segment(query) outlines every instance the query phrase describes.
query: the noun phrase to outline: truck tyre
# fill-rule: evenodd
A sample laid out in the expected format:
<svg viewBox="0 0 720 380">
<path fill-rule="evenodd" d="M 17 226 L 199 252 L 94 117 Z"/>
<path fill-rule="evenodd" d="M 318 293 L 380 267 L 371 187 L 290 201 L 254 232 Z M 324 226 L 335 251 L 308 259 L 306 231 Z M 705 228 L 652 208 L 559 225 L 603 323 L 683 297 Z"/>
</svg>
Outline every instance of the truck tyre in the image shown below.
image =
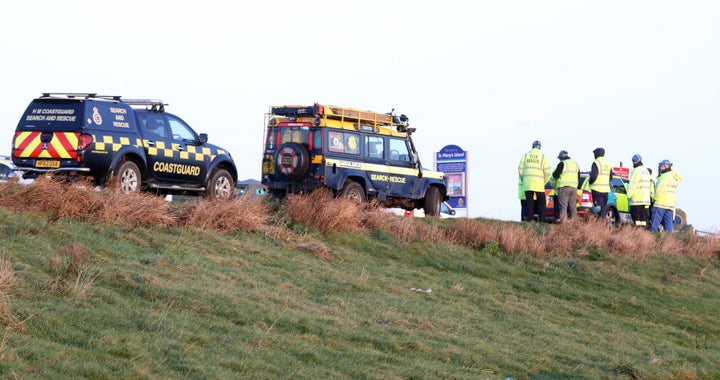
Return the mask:
<svg viewBox="0 0 720 380">
<path fill-rule="evenodd" d="M 114 178 L 114 187 L 118 190 L 125 194 L 137 191 L 140 189 L 142 183 L 142 179 L 140 171 L 137 165 L 133 161 L 125 160 L 120 163 Z"/>
<path fill-rule="evenodd" d="M 306 148 L 300 144 L 290 142 L 292 143 L 285 143 L 279 146 L 276 156 L 276 164 L 280 173 L 291 179 L 301 179 L 307 172 L 309 168 L 310 160 L 309 154 Z"/>
<path fill-rule="evenodd" d="M 206 189 L 204 194 L 205 198 L 211 198 L 230 199 L 235 193 L 234 189 L 235 187 L 232 177 L 228 171 L 224 169 L 216 169 L 211 176 L 206 186 Z"/>
<path fill-rule="evenodd" d="M 364 203 L 366 199 L 365 194 L 364 188 L 359 183 L 352 181 L 348 181 L 343 187 L 339 195 L 342 197 L 353 200 L 359 204 Z"/>
<path fill-rule="evenodd" d="M 441 201 L 440 190 L 436 187 L 429 187 L 426 192 L 424 203 L 425 216 L 436 217 L 440 216 L 440 205 Z"/>
</svg>

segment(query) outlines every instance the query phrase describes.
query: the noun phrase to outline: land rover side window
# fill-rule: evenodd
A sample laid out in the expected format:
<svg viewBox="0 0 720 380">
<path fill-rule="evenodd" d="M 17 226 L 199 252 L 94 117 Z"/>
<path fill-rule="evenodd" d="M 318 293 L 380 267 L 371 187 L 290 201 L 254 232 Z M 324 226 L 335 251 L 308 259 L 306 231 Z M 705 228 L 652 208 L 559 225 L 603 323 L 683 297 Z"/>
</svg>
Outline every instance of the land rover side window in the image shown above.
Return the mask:
<svg viewBox="0 0 720 380">
<path fill-rule="evenodd" d="M 172 133 L 173 139 L 186 142 L 196 142 L 196 135 L 188 125 L 178 118 L 172 115 L 166 114 L 169 122 Z"/>
<path fill-rule="evenodd" d="M 316 149 L 321 149 L 322 145 L 322 135 L 320 130 L 314 129 L 312 131 L 312 135 L 313 139 L 312 144 L 313 149 L 318 150 Z"/>
<path fill-rule="evenodd" d="M 331 152 L 359 155 L 359 134 L 347 132 L 329 131 L 328 134 L 328 150 Z"/>
<path fill-rule="evenodd" d="M 411 157 L 406 141 L 402 139 L 391 138 L 389 139 L 390 159 L 392 161 L 398 161 L 406 163 L 411 163 Z"/>
<path fill-rule="evenodd" d="M 384 159 L 384 138 L 377 136 L 366 136 L 366 145 L 365 154 L 367 158 L 374 159 Z"/>
</svg>

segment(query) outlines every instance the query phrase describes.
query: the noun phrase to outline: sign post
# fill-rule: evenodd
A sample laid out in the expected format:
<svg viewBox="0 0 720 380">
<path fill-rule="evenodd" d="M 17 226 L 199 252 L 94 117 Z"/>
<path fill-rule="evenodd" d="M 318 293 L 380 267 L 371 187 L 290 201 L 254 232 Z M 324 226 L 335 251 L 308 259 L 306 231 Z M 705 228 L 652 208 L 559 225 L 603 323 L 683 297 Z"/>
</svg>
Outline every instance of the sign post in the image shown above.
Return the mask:
<svg viewBox="0 0 720 380">
<path fill-rule="evenodd" d="M 448 192 L 449 198 L 448 202 L 455 210 L 457 216 L 464 217 L 469 216 L 468 209 L 467 166 L 467 159 L 468 153 L 456 145 L 447 145 L 438 152 L 436 152 L 435 166 L 435 170 L 445 173 L 448 179 Z"/>
</svg>

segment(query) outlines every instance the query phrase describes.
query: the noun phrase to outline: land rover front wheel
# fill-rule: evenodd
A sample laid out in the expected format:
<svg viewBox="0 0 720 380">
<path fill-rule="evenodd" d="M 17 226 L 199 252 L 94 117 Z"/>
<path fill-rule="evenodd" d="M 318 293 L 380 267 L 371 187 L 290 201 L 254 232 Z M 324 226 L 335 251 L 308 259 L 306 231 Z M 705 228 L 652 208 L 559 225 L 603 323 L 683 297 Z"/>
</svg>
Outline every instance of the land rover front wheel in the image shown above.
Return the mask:
<svg viewBox="0 0 720 380">
<path fill-rule="evenodd" d="M 365 192 L 361 184 L 351 181 L 345 184 L 340 192 L 340 196 L 348 199 L 356 201 L 357 203 L 361 203 L 365 202 Z"/>
<path fill-rule="evenodd" d="M 213 198 L 230 199 L 234 194 L 234 186 L 232 177 L 228 171 L 224 169 L 217 169 L 212 174 L 207 184 L 204 196 L 207 198 Z"/>
<path fill-rule="evenodd" d="M 441 200 L 440 191 L 437 187 L 429 187 L 426 192 L 424 203 L 424 210 L 426 216 L 436 217 L 440 215 Z"/>
<path fill-rule="evenodd" d="M 132 161 L 122 161 L 117 170 L 114 183 L 116 189 L 126 194 L 139 190 L 142 182 L 139 167 Z"/>
</svg>

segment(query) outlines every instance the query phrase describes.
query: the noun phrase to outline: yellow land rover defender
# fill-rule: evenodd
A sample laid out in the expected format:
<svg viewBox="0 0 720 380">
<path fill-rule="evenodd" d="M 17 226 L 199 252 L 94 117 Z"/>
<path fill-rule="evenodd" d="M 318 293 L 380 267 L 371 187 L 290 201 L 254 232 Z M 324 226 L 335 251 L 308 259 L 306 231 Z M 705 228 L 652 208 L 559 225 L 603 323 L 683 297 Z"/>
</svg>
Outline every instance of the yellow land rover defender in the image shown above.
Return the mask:
<svg viewBox="0 0 720 380">
<path fill-rule="evenodd" d="M 266 136 L 262 164 L 262 181 L 272 196 L 282 197 L 287 194 L 308 191 L 322 187 L 332 189 L 336 194 L 363 202 L 371 198 L 378 199 L 385 207 L 399 207 L 409 210 L 423 208 L 427 216 L 439 216 L 441 202 L 447 199 L 447 179 L 443 173 L 423 169 L 411 137 L 416 128 L 409 128 L 408 118 L 404 115 L 397 115 L 315 104 L 311 106 L 272 106 L 266 116 Z"/>
</svg>

